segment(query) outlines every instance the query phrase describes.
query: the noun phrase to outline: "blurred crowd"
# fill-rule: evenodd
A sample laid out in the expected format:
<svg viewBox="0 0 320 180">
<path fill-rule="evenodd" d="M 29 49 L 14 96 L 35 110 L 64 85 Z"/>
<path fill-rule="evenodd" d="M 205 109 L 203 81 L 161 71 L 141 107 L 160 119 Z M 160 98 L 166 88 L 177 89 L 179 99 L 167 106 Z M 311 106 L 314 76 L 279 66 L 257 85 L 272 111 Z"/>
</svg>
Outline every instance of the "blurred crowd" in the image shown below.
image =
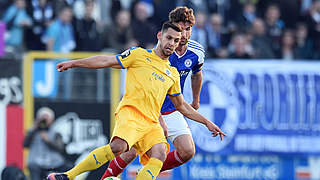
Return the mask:
<svg viewBox="0 0 320 180">
<path fill-rule="evenodd" d="M 191 37 L 205 47 L 207 58 L 278 59 L 290 60 L 297 59 L 304 59 L 313 60 L 320 59 L 320 0 L 195 0 L 14 0 L 0 0 L 1 21 L 6 24 L 5 42 L 7 53 L 25 52 L 31 50 L 43 50 L 67 53 L 73 51 L 105 51 L 118 53 L 132 46 L 138 46 L 146 48 L 154 48 L 156 41 L 156 33 L 160 28 L 162 23 L 168 19 L 168 13 L 177 6 L 187 6 L 194 9 L 196 20 Z"/>
</svg>

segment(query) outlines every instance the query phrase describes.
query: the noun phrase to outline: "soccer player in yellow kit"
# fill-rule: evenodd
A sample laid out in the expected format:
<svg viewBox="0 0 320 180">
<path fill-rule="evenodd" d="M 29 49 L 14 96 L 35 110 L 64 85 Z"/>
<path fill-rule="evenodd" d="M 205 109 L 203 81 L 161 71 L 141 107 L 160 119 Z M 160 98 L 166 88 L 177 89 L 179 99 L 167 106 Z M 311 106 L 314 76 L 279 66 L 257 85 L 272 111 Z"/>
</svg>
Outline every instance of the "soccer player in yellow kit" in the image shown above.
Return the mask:
<svg viewBox="0 0 320 180">
<path fill-rule="evenodd" d="M 189 104 L 185 102 L 181 94 L 180 89 L 179 75 L 176 69 L 169 65 L 168 57 L 172 54 L 178 45 L 181 37 L 181 29 L 178 25 L 167 22 L 163 24 L 161 31 L 157 34 L 158 42 L 156 48 L 151 50 L 140 48 L 132 48 L 116 56 L 96 56 L 83 59 L 64 62 L 57 65 L 57 69 L 61 72 L 70 68 L 80 67 L 97 69 L 106 67 L 119 68 L 127 68 L 127 73 L 125 85 L 125 93 L 115 113 L 116 119 L 116 123 L 110 144 L 101 147 L 94 150 L 80 163 L 70 170 L 64 173 L 52 173 L 48 175 L 47 180 L 72 180 L 78 175 L 84 172 L 96 169 L 110 160 L 133 147 L 137 150 L 140 158 L 140 162 L 145 165 L 136 177 L 137 180 L 142 180 L 155 179 L 159 173 L 169 148 L 161 126 L 158 120 L 162 104 L 167 94 L 171 96 L 173 102 L 179 111 L 184 115 L 189 118 L 202 123 L 211 131 L 213 136 L 220 135 L 221 140 L 225 135 L 215 124 L 208 120 L 193 109 Z"/>
</svg>

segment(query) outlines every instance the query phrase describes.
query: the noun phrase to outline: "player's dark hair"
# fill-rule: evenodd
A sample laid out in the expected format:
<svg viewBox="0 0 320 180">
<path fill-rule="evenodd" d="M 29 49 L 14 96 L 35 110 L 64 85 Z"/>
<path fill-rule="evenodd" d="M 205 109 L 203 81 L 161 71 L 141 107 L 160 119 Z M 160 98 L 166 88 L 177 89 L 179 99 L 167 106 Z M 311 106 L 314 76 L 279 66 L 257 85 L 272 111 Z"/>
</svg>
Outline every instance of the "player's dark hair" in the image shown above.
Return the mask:
<svg viewBox="0 0 320 180">
<path fill-rule="evenodd" d="M 167 22 L 163 23 L 162 27 L 161 32 L 164 33 L 170 28 L 171 28 L 176 31 L 178 32 L 182 32 L 182 30 L 180 26 L 178 25 L 180 24 L 176 24 L 169 21 L 165 21 Z"/>
<path fill-rule="evenodd" d="M 185 6 L 181 6 L 177 7 L 169 13 L 169 21 L 176 23 L 183 22 L 189 22 L 192 27 L 195 23 L 195 15 L 194 17 L 193 9 L 189 8 L 188 8 Z"/>
</svg>

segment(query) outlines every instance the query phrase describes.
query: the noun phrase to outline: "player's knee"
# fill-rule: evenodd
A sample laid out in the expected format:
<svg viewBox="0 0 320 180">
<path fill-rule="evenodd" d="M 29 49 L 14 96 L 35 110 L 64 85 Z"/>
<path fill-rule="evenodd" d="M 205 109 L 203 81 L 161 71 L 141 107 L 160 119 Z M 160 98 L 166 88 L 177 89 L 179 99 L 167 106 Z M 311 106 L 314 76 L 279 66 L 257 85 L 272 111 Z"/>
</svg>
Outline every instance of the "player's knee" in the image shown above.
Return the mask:
<svg viewBox="0 0 320 180">
<path fill-rule="evenodd" d="M 121 154 L 127 150 L 127 145 L 125 141 L 114 141 L 110 143 L 110 145 L 111 149 L 115 156 L 117 156 Z"/>
<path fill-rule="evenodd" d="M 181 157 L 183 160 L 183 161 L 187 161 L 189 160 L 194 156 L 195 152 L 195 148 L 191 146 L 187 146 L 182 149 L 180 149 L 179 148 L 178 153 Z"/>
<path fill-rule="evenodd" d="M 163 144 L 163 146 L 159 146 L 155 148 L 152 149 L 152 153 L 151 156 L 160 160 L 164 162 L 164 161 L 166 158 L 166 148 Z"/>
<path fill-rule="evenodd" d="M 136 158 L 137 154 L 137 152 L 133 149 L 132 151 L 132 149 L 124 154 L 125 156 L 121 158 L 126 162 L 130 162 Z"/>
</svg>

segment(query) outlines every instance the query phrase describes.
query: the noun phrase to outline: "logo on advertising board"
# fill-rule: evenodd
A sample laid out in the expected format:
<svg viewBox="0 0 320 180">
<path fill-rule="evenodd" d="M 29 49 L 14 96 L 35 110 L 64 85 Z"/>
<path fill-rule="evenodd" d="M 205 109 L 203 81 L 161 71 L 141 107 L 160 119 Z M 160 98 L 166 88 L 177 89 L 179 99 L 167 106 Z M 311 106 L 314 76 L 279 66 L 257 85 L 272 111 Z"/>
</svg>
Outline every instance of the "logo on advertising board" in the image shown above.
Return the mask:
<svg viewBox="0 0 320 180">
<path fill-rule="evenodd" d="M 221 141 L 217 138 L 213 138 L 210 132 L 206 127 L 199 123 L 189 120 L 188 123 L 193 135 L 194 140 L 196 145 L 201 149 L 208 152 L 216 152 L 222 149 L 229 144 L 233 137 L 236 133 L 238 125 L 238 115 L 237 100 L 235 96 L 235 91 L 232 83 L 224 74 L 220 72 L 216 69 L 212 67 L 207 66 L 203 71 L 203 85 L 200 97 L 200 103 L 201 105 L 198 111 L 207 118 L 219 126 L 228 136 L 228 137 Z"/>
<path fill-rule="evenodd" d="M 102 126 L 101 120 L 89 119 L 80 119 L 76 113 L 68 113 L 62 116 L 57 119 L 53 125 L 54 130 L 62 135 L 63 141 L 67 144 L 66 148 L 67 154 L 81 154 L 89 149 L 93 149 L 103 145 L 107 142 L 107 138 L 104 136 Z"/>
</svg>

